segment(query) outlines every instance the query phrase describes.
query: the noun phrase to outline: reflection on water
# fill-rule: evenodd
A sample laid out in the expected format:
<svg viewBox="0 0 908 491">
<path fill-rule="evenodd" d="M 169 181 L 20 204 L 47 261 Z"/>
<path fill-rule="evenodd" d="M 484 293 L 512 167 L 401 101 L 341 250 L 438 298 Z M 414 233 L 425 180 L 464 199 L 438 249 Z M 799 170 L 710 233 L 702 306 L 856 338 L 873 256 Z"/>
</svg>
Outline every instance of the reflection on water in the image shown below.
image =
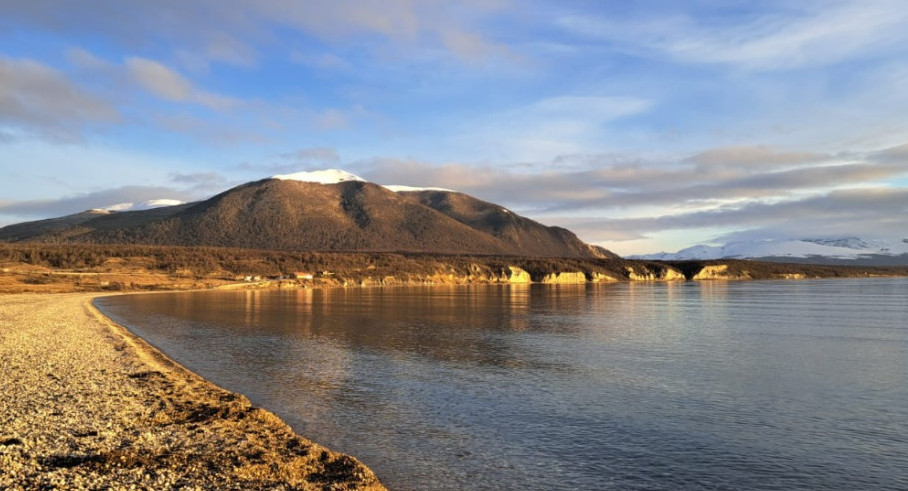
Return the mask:
<svg viewBox="0 0 908 491">
<path fill-rule="evenodd" d="M 103 298 L 96 301 L 102 309 L 188 367 L 278 413 L 305 436 L 361 458 L 395 489 L 908 489 L 908 280 L 896 279 L 783 282 L 496 286 L 214 292 Z"/>
</svg>

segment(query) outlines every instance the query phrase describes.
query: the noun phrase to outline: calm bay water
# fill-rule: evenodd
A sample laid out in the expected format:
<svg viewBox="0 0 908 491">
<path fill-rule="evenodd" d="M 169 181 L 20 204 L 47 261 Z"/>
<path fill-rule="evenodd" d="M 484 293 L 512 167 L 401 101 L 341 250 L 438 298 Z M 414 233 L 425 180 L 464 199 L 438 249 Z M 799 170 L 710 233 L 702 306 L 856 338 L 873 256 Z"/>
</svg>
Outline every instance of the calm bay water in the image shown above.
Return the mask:
<svg viewBox="0 0 908 491">
<path fill-rule="evenodd" d="M 211 292 L 108 297 L 95 300 L 98 307 L 190 369 L 280 415 L 302 435 L 363 460 L 393 489 L 908 489 L 908 279 L 767 282 L 708 282 L 559 286 L 506 286 Z"/>
</svg>

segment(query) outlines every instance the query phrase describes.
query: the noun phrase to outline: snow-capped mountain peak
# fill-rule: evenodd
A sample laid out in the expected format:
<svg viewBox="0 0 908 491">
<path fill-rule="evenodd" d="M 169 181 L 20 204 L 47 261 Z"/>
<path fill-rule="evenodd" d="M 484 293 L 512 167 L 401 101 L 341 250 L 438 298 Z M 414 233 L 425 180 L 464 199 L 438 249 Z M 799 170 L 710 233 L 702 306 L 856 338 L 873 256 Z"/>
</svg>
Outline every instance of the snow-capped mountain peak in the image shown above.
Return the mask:
<svg viewBox="0 0 908 491">
<path fill-rule="evenodd" d="M 348 172 L 338 169 L 324 169 L 326 170 L 306 171 L 289 174 L 272 176 L 273 179 L 298 181 L 311 183 L 328 184 L 335 184 L 348 181 L 360 181 L 365 182 L 365 179 Z"/>
<path fill-rule="evenodd" d="M 329 184 L 335 184 L 350 181 L 368 182 L 366 180 L 352 173 L 339 169 L 324 169 L 326 170 L 305 171 L 289 174 L 271 176 L 274 179 L 287 180 L 291 180 L 310 183 Z M 432 191 L 457 192 L 450 189 L 438 187 L 418 187 L 402 185 L 385 185 L 384 188 L 397 193 L 408 192 Z"/>
<path fill-rule="evenodd" d="M 867 240 L 856 237 L 846 237 L 844 238 L 798 239 L 774 239 L 730 242 L 720 246 L 699 245 L 683 249 L 673 253 L 664 252 L 652 254 L 629 256 L 638 259 L 671 260 L 736 259 L 771 258 L 813 258 L 822 257 L 840 260 L 853 260 L 873 255 L 897 255 L 908 254 L 908 241 Z"/>
</svg>

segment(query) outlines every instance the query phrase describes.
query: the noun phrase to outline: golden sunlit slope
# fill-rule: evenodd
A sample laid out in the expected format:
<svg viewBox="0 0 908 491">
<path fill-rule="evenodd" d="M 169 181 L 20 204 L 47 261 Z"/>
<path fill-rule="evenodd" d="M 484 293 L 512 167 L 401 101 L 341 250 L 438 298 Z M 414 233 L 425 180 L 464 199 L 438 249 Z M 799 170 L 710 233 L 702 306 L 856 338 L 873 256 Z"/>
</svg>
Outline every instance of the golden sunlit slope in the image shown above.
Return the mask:
<svg viewBox="0 0 908 491">
<path fill-rule="evenodd" d="M 499 206 L 458 193 L 439 192 L 397 193 L 378 185 L 362 181 L 348 181 L 329 184 L 273 179 L 265 179 L 236 187 L 204 201 L 152 210 L 73 215 L 69 217 L 14 225 L 0 229 L 0 240 L 44 242 L 232 247 L 279 250 L 356 251 L 395 251 L 460 254 L 497 254 L 546 257 L 609 257 L 610 253 L 588 246 L 567 230 L 543 225 L 512 213 Z"/>
</svg>

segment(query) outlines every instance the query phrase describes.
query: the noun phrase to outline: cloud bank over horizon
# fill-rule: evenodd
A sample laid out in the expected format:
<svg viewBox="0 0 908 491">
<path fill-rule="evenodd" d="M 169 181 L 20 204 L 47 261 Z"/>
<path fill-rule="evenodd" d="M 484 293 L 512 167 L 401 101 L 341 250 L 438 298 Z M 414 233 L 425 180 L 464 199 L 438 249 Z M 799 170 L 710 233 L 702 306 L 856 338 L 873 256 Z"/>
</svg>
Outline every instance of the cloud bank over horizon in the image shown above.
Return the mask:
<svg viewBox="0 0 908 491">
<path fill-rule="evenodd" d="M 655 0 L 626 5 L 579 2 L 472 0 L 456 3 L 419 0 L 313 2 L 284 0 L 123 3 L 0 0 L 4 16 L 0 20 L 0 225 L 150 199 L 198 200 L 240 183 L 273 175 L 332 167 L 342 168 L 378 183 L 456 189 L 506 206 L 544 223 L 569 227 L 586 240 L 625 254 L 675 250 L 698 243 L 753 238 L 853 235 L 897 238 L 908 234 L 908 129 L 903 120 L 908 110 L 907 11 L 898 0 L 710 3 Z"/>
</svg>

